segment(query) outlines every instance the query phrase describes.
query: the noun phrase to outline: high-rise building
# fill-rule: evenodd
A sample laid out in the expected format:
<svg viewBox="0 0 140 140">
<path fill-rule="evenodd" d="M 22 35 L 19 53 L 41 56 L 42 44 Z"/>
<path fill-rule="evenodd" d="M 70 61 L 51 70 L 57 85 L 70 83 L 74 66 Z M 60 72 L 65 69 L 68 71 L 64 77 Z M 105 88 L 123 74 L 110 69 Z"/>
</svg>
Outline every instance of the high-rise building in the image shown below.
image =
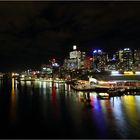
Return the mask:
<svg viewBox="0 0 140 140">
<path fill-rule="evenodd" d="M 140 49 L 135 49 L 134 52 L 134 66 L 135 70 L 140 70 Z"/>
<path fill-rule="evenodd" d="M 65 59 L 64 64 L 65 69 L 70 70 L 80 69 L 84 67 L 84 60 L 86 56 L 86 53 L 84 52 L 82 52 L 78 50 L 77 49 L 76 45 L 73 46 L 73 51 L 69 52 L 69 58 L 67 59 Z"/>
<path fill-rule="evenodd" d="M 123 61 L 123 65 L 126 70 L 128 70 L 132 69 L 133 63 L 133 53 L 131 49 L 129 48 L 124 48 L 123 51 L 122 57 Z"/>
<path fill-rule="evenodd" d="M 115 56 L 116 54 L 116 58 L 118 62 L 118 69 L 122 69 L 124 71 L 125 70 L 129 70 L 133 69 L 134 59 L 134 54 L 132 49 L 128 48 L 123 48 L 125 49 L 121 49 L 117 52 L 116 52 Z"/>
<path fill-rule="evenodd" d="M 119 62 L 123 62 L 123 50 L 119 50 L 118 53 L 118 57 L 117 58 L 121 61 Z"/>
<path fill-rule="evenodd" d="M 99 50 L 94 50 L 93 53 L 93 69 L 95 69 L 104 70 L 106 66 L 108 59 L 108 55 L 104 52 L 103 51 L 98 49 Z"/>
</svg>

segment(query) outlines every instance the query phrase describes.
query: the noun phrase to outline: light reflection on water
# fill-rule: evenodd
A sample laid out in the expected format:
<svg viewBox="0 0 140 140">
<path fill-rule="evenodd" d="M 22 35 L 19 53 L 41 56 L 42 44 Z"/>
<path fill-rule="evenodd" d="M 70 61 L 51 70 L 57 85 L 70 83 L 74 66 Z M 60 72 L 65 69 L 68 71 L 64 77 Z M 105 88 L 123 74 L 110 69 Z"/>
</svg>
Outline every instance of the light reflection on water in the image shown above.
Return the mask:
<svg viewBox="0 0 140 140">
<path fill-rule="evenodd" d="M 17 104 L 16 106 L 17 101 L 16 101 L 18 97 L 16 94 L 15 89 L 15 84 L 14 79 L 12 79 L 12 83 L 11 96 L 11 113 L 10 111 L 12 122 L 13 120 L 13 124 L 16 120 L 16 114 L 17 116 L 16 112 L 17 108 L 16 110 Z"/>
<path fill-rule="evenodd" d="M 35 131 L 37 130 L 41 133 L 44 138 L 78 138 L 140 138 L 139 130 L 140 131 L 139 125 L 140 123 L 140 96 L 130 96 L 130 95 L 119 97 L 115 97 L 108 100 L 99 100 L 97 97 L 95 92 L 85 93 L 81 92 L 77 92 L 70 89 L 70 86 L 62 83 L 58 83 L 34 81 L 29 81 L 18 83 L 12 79 L 12 88 L 10 92 L 10 102 L 9 107 L 11 127 L 17 125 L 17 130 L 21 128 L 24 123 L 21 121 L 26 120 L 27 125 Z M 40 132 L 46 130 L 51 133 L 52 129 L 55 133 L 55 137 L 51 137 L 51 135 Z M 2 91 L 2 84 L 0 84 L 1 98 L 3 98 L 3 93 L 6 91 Z M 33 124 L 38 124 L 42 127 L 37 127 Z M 1 109 L 3 104 L 0 101 Z M 0 113 L 6 113 L 4 112 L 0 110 Z M 43 130 L 41 129 L 46 128 Z"/>
</svg>

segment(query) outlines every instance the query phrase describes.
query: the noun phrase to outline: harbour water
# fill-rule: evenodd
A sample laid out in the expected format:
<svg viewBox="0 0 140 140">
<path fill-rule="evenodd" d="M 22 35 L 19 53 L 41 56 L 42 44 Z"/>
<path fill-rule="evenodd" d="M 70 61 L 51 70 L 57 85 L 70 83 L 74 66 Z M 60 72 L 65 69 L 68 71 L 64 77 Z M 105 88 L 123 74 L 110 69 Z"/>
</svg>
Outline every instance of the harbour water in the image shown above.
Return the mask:
<svg viewBox="0 0 140 140">
<path fill-rule="evenodd" d="M 17 83 L 13 78 L 11 86 L 7 85 L 10 83 L 4 83 L 1 79 L 0 84 L 0 128 L 1 132 L 0 134 L 0 138 L 82 138 L 113 138 L 140 138 L 140 126 L 139 128 L 140 120 L 140 95 L 127 95 L 119 97 L 112 97 L 108 100 L 102 100 L 98 99 L 95 92 L 91 92 L 87 94 L 83 92 L 77 92 L 73 90 L 69 86 L 64 83 L 58 83 L 35 81 L 22 81 L 21 83 Z"/>
</svg>

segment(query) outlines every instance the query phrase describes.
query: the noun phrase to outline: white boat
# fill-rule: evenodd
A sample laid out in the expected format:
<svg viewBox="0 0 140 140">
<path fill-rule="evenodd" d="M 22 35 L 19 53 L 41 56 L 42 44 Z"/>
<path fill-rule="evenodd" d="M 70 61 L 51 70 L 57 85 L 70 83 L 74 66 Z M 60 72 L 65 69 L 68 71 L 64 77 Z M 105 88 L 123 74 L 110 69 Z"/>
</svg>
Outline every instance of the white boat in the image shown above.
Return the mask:
<svg viewBox="0 0 140 140">
<path fill-rule="evenodd" d="M 104 99 L 110 99 L 110 95 L 108 93 L 104 92 L 99 92 L 101 93 L 97 93 L 97 98 Z"/>
</svg>

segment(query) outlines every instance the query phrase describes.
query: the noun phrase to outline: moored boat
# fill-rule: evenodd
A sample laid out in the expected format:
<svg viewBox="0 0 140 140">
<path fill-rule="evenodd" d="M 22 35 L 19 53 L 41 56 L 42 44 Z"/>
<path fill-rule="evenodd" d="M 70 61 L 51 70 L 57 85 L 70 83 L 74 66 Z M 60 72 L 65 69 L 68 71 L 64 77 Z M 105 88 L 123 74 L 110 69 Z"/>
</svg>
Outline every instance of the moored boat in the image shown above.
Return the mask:
<svg viewBox="0 0 140 140">
<path fill-rule="evenodd" d="M 99 92 L 101 93 L 97 93 L 97 98 L 102 99 L 110 99 L 109 93 L 103 92 Z"/>
</svg>

